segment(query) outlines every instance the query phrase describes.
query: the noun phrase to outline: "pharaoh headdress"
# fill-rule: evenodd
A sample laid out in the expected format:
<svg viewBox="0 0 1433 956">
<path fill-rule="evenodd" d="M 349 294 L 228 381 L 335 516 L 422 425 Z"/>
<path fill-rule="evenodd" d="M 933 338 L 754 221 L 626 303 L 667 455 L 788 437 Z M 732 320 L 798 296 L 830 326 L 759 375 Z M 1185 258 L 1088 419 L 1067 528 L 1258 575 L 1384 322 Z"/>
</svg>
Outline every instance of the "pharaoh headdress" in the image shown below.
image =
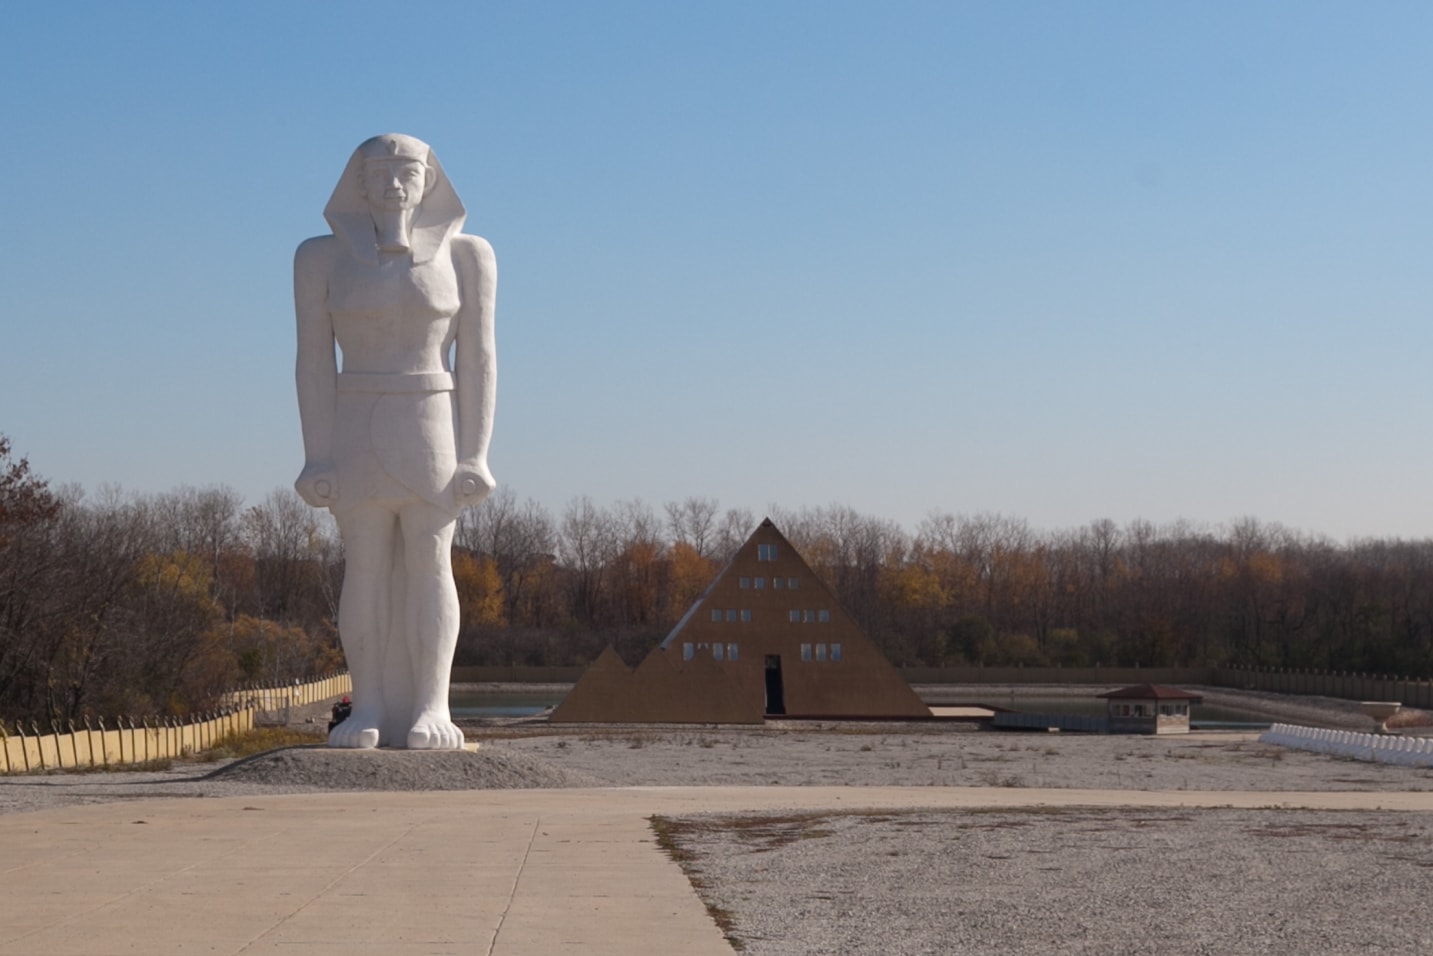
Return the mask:
<svg viewBox="0 0 1433 956">
<path fill-rule="evenodd" d="M 466 211 L 430 146 L 415 138 L 400 134 L 384 134 L 365 141 L 353 153 L 324 211 L 325 217 L 334 233 L 355 256 L 364 261 L 377 264 L 378 257 L 375 233 L 363 187 L 364 164 L 369 160 L 413 160 L 425 163 L 430 168 L 433 179 L 414 215 L 410 228 L 410 242 L 414 263 L 421 263 L 433 259 L 439 250 L 463 226 Z"/>
</svg>

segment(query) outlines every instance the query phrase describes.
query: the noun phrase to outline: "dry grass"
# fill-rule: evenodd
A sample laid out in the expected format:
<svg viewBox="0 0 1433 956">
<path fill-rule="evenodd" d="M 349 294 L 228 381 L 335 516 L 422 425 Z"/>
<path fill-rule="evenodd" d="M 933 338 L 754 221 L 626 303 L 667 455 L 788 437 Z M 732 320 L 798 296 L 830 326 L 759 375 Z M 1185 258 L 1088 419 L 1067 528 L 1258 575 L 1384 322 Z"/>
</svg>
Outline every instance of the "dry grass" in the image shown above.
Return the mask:
<svg viewBox="0 0 1433 956">
<path fill-rule="evenodd" d="M 191 759 L 197 762 L 213 762 L 218 760 L 243 758 L 285 747 L 315 744 L 323 739 L 321 735 L 285 727 L 262 727 L 243 733 L 230 735 L 223 738 L 213 748 L 195 755 Z"/>
<path fill-rule="evenodd" d="M 731 911 L 714 903 L 711 898 L 709 887 L 696 870 L 696 855 L 682 846 L 678 841 L 680 834 L 691 827 L 685 822 L 653 815 L 649 820 L 655 835 L 657 844 L 682 870 L 704 904 L 708 914 L 735 951 L 740 953 L 746 949 L 745 942 L 735 935 L 735 916 Z"/>
<path fill-rule="evenodd" d="M 162 758 L 154 760 L 132 763 L 97 764 L 93 766 L 85 766 L 41 769 L 37 767 L 32 770 L 32 774 L 52 773 L 77 774 L 135 772 L 160 772 L 170 770 L 174 761 L 170 758 Z M 14 775 L 21 775 L 18 771 Z"/>
</svg>

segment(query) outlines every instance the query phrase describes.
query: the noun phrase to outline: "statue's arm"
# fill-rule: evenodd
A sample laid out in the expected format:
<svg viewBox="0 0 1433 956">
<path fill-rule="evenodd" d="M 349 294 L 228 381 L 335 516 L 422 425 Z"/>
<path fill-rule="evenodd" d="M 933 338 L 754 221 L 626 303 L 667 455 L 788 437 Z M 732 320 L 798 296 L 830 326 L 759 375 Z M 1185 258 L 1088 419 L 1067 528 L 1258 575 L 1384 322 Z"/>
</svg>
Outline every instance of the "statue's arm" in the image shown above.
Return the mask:
<svg viewBox="0 0 1433 956">
<path fill-rule="evenodd" d="M 487 454 L 492 434 L 496 394 L 496 353 L 494 319 L 496 280 L 496 260 L 490 244 L 479 236 L 460 235 L 453 238 L 453 252 L 460 288 L 461 301 L 456 338 L 456 366 L 458 467 L 453 491 L 460 506 L 478 504 L 494 489 L 495 483 L 487 463 Z"/>
<path fill-rule="evenodd" d="M 337 369 L 332 321 L 327 308 L 327 287 L 334 241 L 331 236 L 311 238 L 300 245 L 295 255 L 294 288 L 297 335 L 296 385 L 306 460 L 304 469 L 295 484 L 296 490 L 311 506 L 320 507 L 332 504 L 338 497 L 337 475 L 332 458 L 332 444 L 335 418 Z"/>
</svg>

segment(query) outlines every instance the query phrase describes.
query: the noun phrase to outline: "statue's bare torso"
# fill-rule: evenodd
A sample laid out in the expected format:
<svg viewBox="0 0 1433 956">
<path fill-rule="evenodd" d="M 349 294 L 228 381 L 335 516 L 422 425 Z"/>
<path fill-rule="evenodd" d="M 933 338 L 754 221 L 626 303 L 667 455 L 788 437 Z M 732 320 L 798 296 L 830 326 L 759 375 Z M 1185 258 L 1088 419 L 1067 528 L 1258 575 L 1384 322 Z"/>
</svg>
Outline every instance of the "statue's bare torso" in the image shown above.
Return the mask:
<svg viewBox="0 0 1433 956">
<path fill-rule="evenodd" d="M 413 265 L 406 255 L 382 255 L 376 267 L 348 255 L 335 255 L 329 268 L 328 302 L 335 338 L 343 357 L 343 371 L 354 373 L 408 373 L 450 371 L 449 350 L 455 338 L 460 300 L 456 271 L 450 259 Z"/>
</svg>

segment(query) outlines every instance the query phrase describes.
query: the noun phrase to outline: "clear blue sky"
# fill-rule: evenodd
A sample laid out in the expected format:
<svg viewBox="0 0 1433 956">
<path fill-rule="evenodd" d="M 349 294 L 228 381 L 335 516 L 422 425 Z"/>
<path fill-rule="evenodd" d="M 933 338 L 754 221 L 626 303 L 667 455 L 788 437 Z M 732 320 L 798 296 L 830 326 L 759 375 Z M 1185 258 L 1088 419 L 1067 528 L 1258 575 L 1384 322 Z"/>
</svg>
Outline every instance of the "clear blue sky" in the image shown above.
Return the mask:
<svg viewBox="0 0 1433 956">
<path fill-rule="evenodd" d="M 224 482 L 254 501 L 297 476 L 303 458 L 293 388 L 292 249 L 327 228 L 320 213 L 353 146 L 376 132 L 407 132 L 431 142 L 469 208 L 467 231 L 488 237 L 499 254 L 499 407 L 491 464 L 499 482 L 558 511 L 572 496 L 664 502 L 698 494 L 755 511 L 839 503 L 913 527 L 927 511 L 1004 512 L 1051 530 L 1102 518 L 1213 523 L 1248 516 L 1334 536 L 1433 537 L 1433 4 L 1125 2 L 324 3 L 13 4 L 0 31 L 0 112 L 6 127 L 0 263 L 0 430 L 50 480 L 151 491 Z"/>
</svg>

